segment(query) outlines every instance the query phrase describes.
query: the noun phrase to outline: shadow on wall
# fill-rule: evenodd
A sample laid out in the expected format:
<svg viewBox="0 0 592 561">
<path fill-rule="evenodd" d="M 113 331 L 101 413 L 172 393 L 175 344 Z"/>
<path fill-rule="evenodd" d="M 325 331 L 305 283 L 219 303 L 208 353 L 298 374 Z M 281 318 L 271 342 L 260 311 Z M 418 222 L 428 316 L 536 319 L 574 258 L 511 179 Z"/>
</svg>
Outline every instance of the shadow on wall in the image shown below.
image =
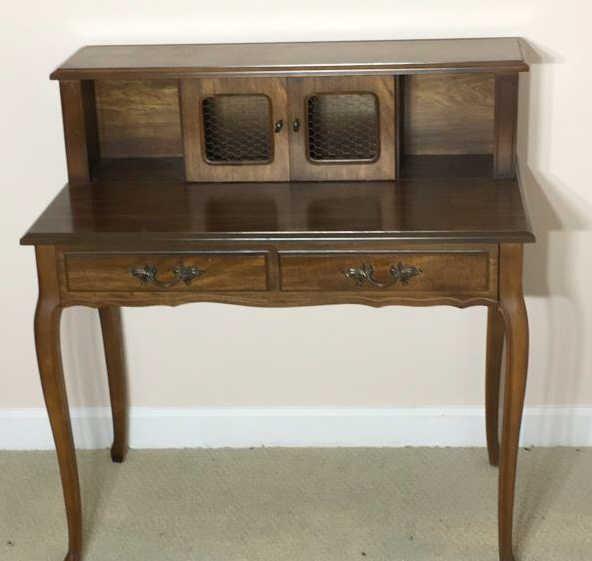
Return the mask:
<svg viewBox="0 0 592 561">
<path fill-rule="evenodd" d="M 571 240 L 563 233 L 591 230 L 592 207 L 582 200 L 556 177 L 545 170 L 550 159 L 553 118 L 552 112 L 556 75 L 545 66 L 564 63 L 556 53 L 552 55 L 532 43 L 523 42 L 526 58 L 532 70 L 521 75 L 520 86 L 518 155 L 522 187 L 537 239 L 536 244 L 526 245 L 525 256 L 524 287 L 527 296 L 545 297 L 547 336 L 546 344 L 539 347 L 546 349 L 546 360 L 538 362 L 545 365 L 544 372 L 537 372 L 537 376 L 544 376 L 546 404 L 569 403 L 578 393 L 585 342 L 581 340 L 585 325 L 584 301 L 579 298 L 575 275 L 570 274 L 576 261 Z M 531 342 L 537 338 L 537 326 L 531 324 Z M 561 376 L 561 384 L 552 384 L 557 376 Z"/>
<path fill-rule="evenodd" d="M 553 113 L 557 74 L 547 65 L 559 65 L 565 62 L 560 55 L 546 51 L 538 45 L 524 41 L 523 46 L 531 71 L 522 75 L 520 81 L 518 157 L 522 189 L 537 239 L 537 243 L 526 246 L 525 255 L 524 286 L 526 296 L 542 297 L 541 307 L 544 311 L 540 328 L 531 320 L 531 341 L 544 356 L 538 356 L 536 376 L 543 387 L 544 404 L 549 405 L 570 403 L 578 396 L 583 378 L 583 358 L 587 342 L 584 340 L 586 303 L 572 273 L 577 262 L 569 232 L 592 230 L 592 208 L 558 178 L 547 172 L 553 137 Z M 542 504 L 553 504 L 553 496 L 560 486 L 552 485 L 543 497 L 539 491 L 531 492 L 537 482 L 527 478 L 521 491 L 519 516 L 520 540 L 523 545 L 536 534 L 536 527 L 540 522 Z M 538 475 L 557 481 L 566 478 L 571 468 L 569 463 L 550 453 L 540 458 Z M 575 419 L 547 415 L 542 430 L 559 438 L 567 445 L 573 438 Z"/>
</svg>

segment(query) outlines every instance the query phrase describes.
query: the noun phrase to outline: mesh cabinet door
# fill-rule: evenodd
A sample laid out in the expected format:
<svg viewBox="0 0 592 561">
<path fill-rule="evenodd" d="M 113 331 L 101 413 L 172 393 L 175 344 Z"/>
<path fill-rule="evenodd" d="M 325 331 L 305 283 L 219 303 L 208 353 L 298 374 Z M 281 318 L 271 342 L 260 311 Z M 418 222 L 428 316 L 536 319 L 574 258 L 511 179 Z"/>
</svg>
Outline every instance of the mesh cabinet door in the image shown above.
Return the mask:
<svg viewBox="0 0 592 561">
<path fill-rule="evenodd" d="M 289 177 L 289 155 L 287 127 L 287 93 L 285 80 L 272 78 L 225 78 L 219 79 L 181 80 L 181 104 L 185 157 L 186 178 L 190 181 L 287 181 Z"/>
<path fill-rule="evenodd" d="M 395 178 L 395 82 L 393 77 L 349 77 L 345 78 L 297 78 L 289 80 L 290 120 L 292 180 L 391 180 Z"/>
</svg>

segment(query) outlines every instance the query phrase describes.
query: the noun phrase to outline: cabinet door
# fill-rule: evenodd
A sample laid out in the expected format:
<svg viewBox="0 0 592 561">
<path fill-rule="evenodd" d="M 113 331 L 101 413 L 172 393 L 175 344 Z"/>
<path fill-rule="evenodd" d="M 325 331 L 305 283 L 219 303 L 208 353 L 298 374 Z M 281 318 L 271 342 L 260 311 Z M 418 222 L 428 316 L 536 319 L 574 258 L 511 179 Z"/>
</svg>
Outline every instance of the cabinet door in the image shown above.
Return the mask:
<svg viewBox="0 0 592 561">
<path fill-rule="evenodd" d="M 285 79 L 267 78 L 224 78 L 220 79 L 182 79 L 180 87 L 186 177 L 187 181 L 287 181 L 289 177 L 289 154 L 287 128 L 287 92 Z"/>
<path fill-rule="evenodd" d="M 319 78 L 289 78 L 291 176 L 292 180 L 391 180 L 395 178 L 395 81 L 393 77 L 323 77 Z"/>
</svg>

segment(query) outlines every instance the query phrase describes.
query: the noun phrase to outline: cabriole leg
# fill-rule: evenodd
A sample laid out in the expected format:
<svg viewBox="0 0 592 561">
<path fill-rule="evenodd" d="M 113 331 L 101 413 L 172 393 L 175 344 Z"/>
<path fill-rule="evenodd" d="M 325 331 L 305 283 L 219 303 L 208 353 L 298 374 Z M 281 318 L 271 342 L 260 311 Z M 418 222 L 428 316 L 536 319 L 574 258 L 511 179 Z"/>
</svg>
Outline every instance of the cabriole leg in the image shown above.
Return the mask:
<svg viewBox="0 0 592 561">
<path fill-rule="evenodd" d="M 513 518 L 518 447 L 526 385 L 528 358 L 528 319 L 522 291 L 522 259 L 523 249 L 521 244 L 501 244 L 500 249 L 500 291 L 501 309 L 505 323 L 506 337 L 506 371 L 502 436 L 500 455 L 499 488 L 499 535 L 500 561 L 514 561 L 512 546 Z"/>
<path fill-rule="evenodd" d="M 55 443 L 63 490 L 68 525 L 69 549 L 65 561 L 79 561 L 81 557 L 82 529 L 81 503 L 78 474 L 67 397 L 62 366 L 60 342 L 60 320 L 62 310 L 59 299 L 59 289 L 54 248 L 50 246 L 41 246 L 36 248 L 37 263 L 39 282 L 39 296 L 35 316 L 34 325 L 36 348 L 42 388 Z"/>
</svg>

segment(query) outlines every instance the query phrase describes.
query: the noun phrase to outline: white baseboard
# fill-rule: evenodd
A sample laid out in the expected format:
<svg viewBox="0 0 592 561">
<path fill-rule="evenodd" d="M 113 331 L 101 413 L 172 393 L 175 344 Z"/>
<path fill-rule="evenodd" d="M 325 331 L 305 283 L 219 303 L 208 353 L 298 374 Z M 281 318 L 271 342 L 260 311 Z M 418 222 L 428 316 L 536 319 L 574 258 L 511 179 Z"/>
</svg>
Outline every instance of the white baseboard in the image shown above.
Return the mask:
<svg viewBox="0 0 592 561">
<path fill-rule="evenodd" d="M 485 446 L 484 413 L 482 408 L 471 407 L 411 408 L 200 408 L 162 408 L 132 407 L 131 412 L 130 442 L 131 448 L 154 448 L 284 446 L 303 447 L 368 446 L 372 447 L 431 446 Z M 592 446 L 592 407 L 537 407 L 525 409 L 522 437 L 523 445 L 546 446 Z M 20 450 L 53 449 L 53 442 L 45 409 L 0 409 L 0 449 Z M 109 448 L 112 434 L 109 408 L 75 408 L 72 412 L 72 421 L 76 444 L 81 449 Z"/>
</svg>

